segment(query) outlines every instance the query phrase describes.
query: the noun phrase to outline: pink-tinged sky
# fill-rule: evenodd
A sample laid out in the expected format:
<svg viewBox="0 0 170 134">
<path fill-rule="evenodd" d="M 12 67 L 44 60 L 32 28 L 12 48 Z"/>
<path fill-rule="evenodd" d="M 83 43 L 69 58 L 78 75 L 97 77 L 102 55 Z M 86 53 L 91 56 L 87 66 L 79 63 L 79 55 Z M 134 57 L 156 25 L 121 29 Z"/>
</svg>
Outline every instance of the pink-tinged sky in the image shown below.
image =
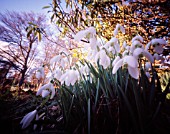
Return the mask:
<svg viewBox="0 0 170 134">
<path fill-rule="evenodd" d="M 48 10 L 50 10 L 50 8 L 48 9 L 42 9 L 42 7 L 47 6 L 49 6 L 50 3 L 52 3 L 52 0 L 0 0 L 0 12 L 2 13 L 8 10 L 11 11 L 23 11 L 27 12 L 32 11 L 36 13 L 36 12 L 41 13 L 47 13 Z"/>
</svg>

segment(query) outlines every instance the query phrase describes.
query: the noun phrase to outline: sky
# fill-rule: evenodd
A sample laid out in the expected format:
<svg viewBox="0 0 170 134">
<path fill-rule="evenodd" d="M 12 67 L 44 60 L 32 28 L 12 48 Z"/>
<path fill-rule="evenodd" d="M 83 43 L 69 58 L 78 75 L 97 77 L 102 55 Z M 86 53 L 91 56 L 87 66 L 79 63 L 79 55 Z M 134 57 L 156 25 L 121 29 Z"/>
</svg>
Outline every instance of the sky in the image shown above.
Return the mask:
<svg viewBox="0 0 170 134">
<path fill-rule="evenodd" d="M 23 11 L 27 12 L 32 11 L 36 13 L 47 13 L 48 10 L 50 10 L 50 8 L 48 9 L 41 9 L 45 6 L 49 6 L 50 3 L 52 3 L 52 0 L 0 0 L 0 13 L 2 13 L 8 10 L 11 11 Z"/>
</svg>

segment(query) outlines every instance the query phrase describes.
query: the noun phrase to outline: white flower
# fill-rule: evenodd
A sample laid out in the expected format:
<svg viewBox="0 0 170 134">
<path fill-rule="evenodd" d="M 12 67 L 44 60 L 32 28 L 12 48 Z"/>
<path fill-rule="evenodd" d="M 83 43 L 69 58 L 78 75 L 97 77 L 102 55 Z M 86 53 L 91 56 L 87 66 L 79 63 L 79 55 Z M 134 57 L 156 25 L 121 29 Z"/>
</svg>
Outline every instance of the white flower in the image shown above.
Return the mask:
<svg viewBox="0 0 170 134">
<path fill-rule="evenodd" d="M 36 71 L 35 75 L 37 79 L 40 79 L 45 77 L 44 67 L 39 67 L 41 68 L 33 68 L 30 72 L 30 76 L 32 76 L 33 72 Z"/>
<path fill-rule="evenodd" d="M 116 62 L 113 68 L 112 73 L 115 74 L 120 67 L 124 64 L 127 64 L 128 66 L 128 71 L 131 76 L 136 79 L 138 79 L 139 76 L 138 63 L 136 58 L 132 56 L 126 56 Z"/>
<path fill-rule="evenodd" d="M 58 67 L 54 72 L 54 79 L 55 77 L 58 81 L 59 80 L 62 74 L 62 72 Z"/>
<path fill-rule="evenodd" d="M 99 58 L 99 64 L 103 66 L 104 70 L 105 69 L 110 65 L 110 60 L 109 55 L 108 57 L 105 51 L 105 50 L 101 49 L 103 50 L 101 50 L 96 54 L 95 59 L 96 65 Z"/>
<path fill-rule="evenodd" d="M 49 91 L 44 89 L 42 92 L 42 96 L 43 98 L 47 97 L 50 93 Z"/>
<path fill-rule="evenodd" d="M 44 85 L 40 88 L 38 90 L 36 94 L 37 96 L 41 94 L 42 96 L 42 92 L 44 97 L 46 94 L 47 96 L 47 92 L 45 93 L 43 93 L 43 89 L 44 90 L 50 89 L 49 90 L 51 91 L 51 95 L 50 99 L 52 99 L 55 95 L 55 89 L 52 83 L 48 83 Z"/>
<path fill-rule="evenodd" d="M 65 83 L 68 87 L 70 84 L 72 85 L 76 84 L 75 83 L 78 79 L 79 78 L 79 74 L 77 70 L 66 70 L 66 72 L 61 76 L 59 80 L 61 83 L 62 85 L 65 81 Z"/>
<path fill-rule="evenodd" d="M 146 47 L 145 45 L 145 50 L 148 50 L 151 44 L 151 42 L 150 42 L 148 43 L 147 43 Z"/>
<path fill-rule="evenodd" d="M 96 34 L 96 29 L 94 27 L 90 27 L 85 30 L 79 31 L 74 37 L 75 40 L 77 41 L 81 41 L 82 38 L 87 37 L 89 39 L 95 36 Z"/>
<path fill-rule="evenodd" d="M 163 50 L 163 45 L 166 45 L 167 44 L 165 40 L 163 39 L 153 39 L 146 45 L 145 49 L 148 50 L 151 44 L 153 47 L 155 52 L 159 54 L 161 54 L 162 53 L 164 49 Z"/>
<path fill-rule="evenodd" d="M 133 54 L 133 51 L 137 48 L 144 48 L 142 43 L 137 40 L 136 40 L 132 42 L 132 46 L 131 46 L 130 50 Z"/>
<path fill-rule="evenodd" d="M 152 39 L 151 42 L 152 46 L 154 44 L 159 44 L 157 43 L 165 45 L 167 44 L 165 40 L 163 39 Z"/>
<path fill-rule="evenodd" d="M 154 57 L 155 60 L 161 60 L 161 56 L 156 53 L 155 53 L 153 57 Z"/>
<path fill-rule="evenodd" d="M 123 48 L 126 48 L 127 45 L 125 40 L 123 43 Z"/>
<path fill-rule="evenodd" d="M 83 31 L 79 31 L 74 37 L 75 40 L 79 42 L 80 41 L 82 41 L 80 40 L 86 36 L 85 34 L 86 34 L 85 30 L 81 30 Z"/>
<path fill-rule="evenodd" d="M 140 78 L 139 77 L 139 72 L 138 68 L 133 68 L 130 66 L 128 66 L 128 71 L 131 76 L 136 79 Z"/>
<path fill-rule="evenodd" d="M 146 75 L 149 79 L 151 77 L 149 72 L 145 72 Z"/>
<path fill-rule="evenodd" d="M 128 52 L 130 51 L 126 50 L 122 53 L 123 58 L 124 57 L 130 53 Z"/>
<path fill-rule="evenodd" d="M 32 120 L 34 119 L 36 114 L 37 114 L 37 110 L 35 110 L 31 112 L 24 116 L 25 117 L 21 120 L 20 124 L 22 124 L 22 129 L 24 129 L 29 126 Z"/>
<path fill-rule="evenodd" d="M 120 46 L 118 42 L 118 39 L 114 37 L 112 38 L 110 38 L 112 39 L 108 41 L 104 46 L 104 49 L 105 47 L 108 51 L 110 47 L 114 47 L 114 48 L 118 54 L 120 51 Z"/>
<path fill-rule="evenodd" d="M 63 55 L 57 55 L 53 57 L 50 61 L 50 65 L 53 65 L 53 63 L 58 62 L 61 60 L 62 56 Z"/>
<path fill-rule="evenodd" d="M 117 56 L 112 63 L 112 66 L 116 65 L 114 64 L 116 63 L 120 60 L 120 56 Z"/>
<path fill-rule="evenodd" d="M 80 73 L 86 75 L 88 75 L 90 71 L 89 67 L 86 65 L 88 64 L 85 65 L 80 67 Z"/>
<path fill-rule="evenodd" d="M 123 34 L 125 34 L 125 30 L 124 27 L 119 24 L 117 24 L 115 29 L 113 33 L 114 33 L 114 35 L 115 37 L 118 33 L 119 28 L 120 30 Z"/>
<path fill-rule="evenodd" d="M 137 35 L 132 39 L 132 43 L 133 42 L 136 40 L 141 41 L 139 42 L 143 42 L 143 38 L 139 35 Z"/>
<path fill-rule="evenodd" d="M 116 63 L 113 68 L 112 73 L 115 74 L 119 68 L 123 65 L 123 59 L 119 59 Z"/>
<path fill-rule="evenodd" d="M 150 62 L 146 62 L 145 65 L 145 70 L 148 71 L 149 71 L 150 68 L 151 70 L 151 63 Z"/>
<path fill-rule="evenodd" d="M 154 51 L 159 54 L 161 54 L 163 51 L 164 50 L 162 45 L 158 44 L 156 44 L 154 48 Z"/>
<path fill-rule="evenodd" d="M 91 49 L 94 50 L 92 49 L 96 49 L 97 45 L 97 41 L 96 37 L 93 37 L 89 39 Z"/>
<path fill-rule="evenodd" d="M 68 65 L 70 64 L 69 61 L 69 60 L 67 56 L 63 56 L 62 53 L 58 55 L 53 57 L 50 61 L 50 65 L 54 65 L 52 64 L 56 63 L 63 68 L 64 68 Z"/>
<path fill-rule="evenodd" d="M 153 57 L 149 52 L 142 48 L 136 48 L 133 53 L 133 56 L 137 59 L 140 57 L 138 56 L 142 54 L 144 56 L 152 63 L 154 62 L 154 58 Z"/>
</svg>

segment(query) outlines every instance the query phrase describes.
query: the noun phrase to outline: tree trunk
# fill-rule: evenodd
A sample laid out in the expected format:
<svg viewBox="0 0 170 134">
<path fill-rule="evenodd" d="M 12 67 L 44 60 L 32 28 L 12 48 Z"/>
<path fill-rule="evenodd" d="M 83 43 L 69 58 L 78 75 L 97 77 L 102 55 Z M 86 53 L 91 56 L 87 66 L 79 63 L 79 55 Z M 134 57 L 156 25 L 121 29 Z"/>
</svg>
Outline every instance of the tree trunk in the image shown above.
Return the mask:
<svg viewBox="0 0 170 134">
<path fill-rule="evenodd" d="M 25 76 L 26 70 L 27 72 L 27 67 L 23 67 L 25 68 L 21 71 L 21 77 L 19 83 L 19 87 L 21 87 L 24 82 Z"/>
</svg>

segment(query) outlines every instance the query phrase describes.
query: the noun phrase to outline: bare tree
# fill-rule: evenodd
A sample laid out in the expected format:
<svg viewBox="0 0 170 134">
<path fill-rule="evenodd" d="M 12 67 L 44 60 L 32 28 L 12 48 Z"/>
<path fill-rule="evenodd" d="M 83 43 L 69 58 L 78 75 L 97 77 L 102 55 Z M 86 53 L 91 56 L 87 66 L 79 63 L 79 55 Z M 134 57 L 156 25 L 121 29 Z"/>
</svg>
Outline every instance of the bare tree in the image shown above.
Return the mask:
<svg viewBox="0 0 170 134">
<path fill-rule="evenodd" d="M 8 44 L 4 50 L 4 47 L 0 47 L 0 57 L 2 57 L 10 62 L 11 62 L 17 66 L 18 66 L 17 70 L 20 72 L 21 76 L 20 80 L 19 81 L 19 86 L 21 86 L 22 85 L 25 78 L 26 73 L 28 69 L 34 60 L 37 54 L 37 48 L 38 44 L 37 37 L 33 32 L 28 38 L 26 29 L 29 25 L 30 21 L 31 22 L 43 28 L 45 27 L 45 16 L 44 16 L 40 14 L 36 14 L 32 12 L 28 13 L 24 12 L 18 13 L 20 12 L 10 12 L 8 11 L 4 13 L 0 13 L 0 40 L 4 42 L 7 42 Z"/>
</svg>

